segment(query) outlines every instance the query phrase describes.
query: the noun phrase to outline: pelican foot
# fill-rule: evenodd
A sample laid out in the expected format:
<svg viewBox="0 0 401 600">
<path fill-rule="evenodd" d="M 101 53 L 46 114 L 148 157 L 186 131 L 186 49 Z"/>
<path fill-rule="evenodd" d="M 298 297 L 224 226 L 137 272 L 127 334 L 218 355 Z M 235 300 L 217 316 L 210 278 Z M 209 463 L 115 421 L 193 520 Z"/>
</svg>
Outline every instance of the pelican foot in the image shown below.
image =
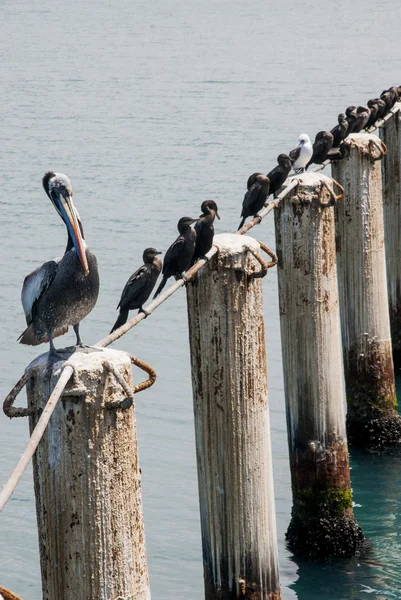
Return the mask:
<svg viewBox="0 0 401 600">
<path fill-rule="evenodd" d="M 99 352 L 103 350 L 100 348 L 95 347 L 87 345 L 86 345 L 81 342 L 81 343 L 75 346 L 73 351 L 88 354 L 95 352 Z"/>
<path fill-rule="evenodd" d="M 48 357 L 48 361 L 49 363 L 53 363 L 67 360 L 68 358 L 72 353 L 71 349 L 66 348 L 57 350 L 54 348 L 49 351 Z"/>
</svg>

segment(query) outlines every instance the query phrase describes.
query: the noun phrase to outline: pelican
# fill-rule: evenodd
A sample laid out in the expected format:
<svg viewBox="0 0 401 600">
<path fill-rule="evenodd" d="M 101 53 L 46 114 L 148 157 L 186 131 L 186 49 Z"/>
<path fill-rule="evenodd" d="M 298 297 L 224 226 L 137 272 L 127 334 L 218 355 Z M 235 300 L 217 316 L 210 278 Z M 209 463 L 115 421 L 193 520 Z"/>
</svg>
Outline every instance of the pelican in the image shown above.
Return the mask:
<svg viewBox="0 0 401 600">
<path fill-rule="evenodd" d="M 18 339 L 22 344 L 37 345 L 50 341 L 50 356 L 58 357 L 54 344 L 53 339 L 67 332 L 70 325 L 74 328 L 77 346 L 83 346 L 79 331 L 79 323 L 92 310 L 96 303 L 99 289 L 99 278 L 96 258 L 87 248 L 79 215 L 72 201 L 72 187 L 68 177 L 62 173 L 48 172 L 44 176 L 42 181 L 45 192 L 66 225 L 68 235 L 67 246 L 63 257 L 46 262 L 25 278 L 22 290 L 21 298 L 28 326 Z"/>
</svg>

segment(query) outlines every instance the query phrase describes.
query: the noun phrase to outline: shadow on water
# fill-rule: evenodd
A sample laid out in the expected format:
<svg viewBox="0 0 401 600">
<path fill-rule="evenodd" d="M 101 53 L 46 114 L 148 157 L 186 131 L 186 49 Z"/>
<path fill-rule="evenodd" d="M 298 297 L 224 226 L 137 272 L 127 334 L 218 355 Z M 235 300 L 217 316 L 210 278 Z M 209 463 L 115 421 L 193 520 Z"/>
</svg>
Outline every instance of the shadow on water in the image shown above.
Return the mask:
<svg viewBox="0 0 401 600">
<path fill-rule="evenodd" d="M 298 567 L 298 580 L 290 587 L 296 594 L 299 600 L 321 600 L 326 597 L 335 600 L 357 599 L 362 600 L 380 600 L 390 598 L 401 600 L 401 455 L 375 455 L 351 451 L 351 474 L 355 515 L 366 537 L 372 541 L 373 547 L 365 556 L 350 560 L 340 560 L 325 564 L 312 563 L 293 558 Z M 401 375 L 396 380 L 399 403 L 401 405 Z"/>
</svg>

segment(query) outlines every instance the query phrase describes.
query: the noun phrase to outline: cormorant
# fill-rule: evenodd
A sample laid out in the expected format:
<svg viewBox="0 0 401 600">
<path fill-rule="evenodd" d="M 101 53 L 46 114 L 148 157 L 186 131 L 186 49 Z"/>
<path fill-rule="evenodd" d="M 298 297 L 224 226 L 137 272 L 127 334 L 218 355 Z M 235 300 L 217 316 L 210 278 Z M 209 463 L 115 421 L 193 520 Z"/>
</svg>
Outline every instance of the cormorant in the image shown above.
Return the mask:
<svg viewBox="0 0 401 600">
<path fill-rule="evenodd" d="M 155 285 L 162 268 L 162 261 L 156 256 L 162 253 L 151 247 L 144 250 L 143 255 L 143 265 L 131 275 L 124 288 L 117 308 L 121 309 L 119 315 L 110 333 L 111 333 L 127 322 L 128 316 L 130 310 L 139 309 L 139 312 L 143 312 L 147 316 L 148 313 L 143 309 L 143 305 L 149 297 Z"/>
<path fill-rule="evenodd" d="M 288 155 L 284 154 L 280 154 L 277 158 L 278 165 L 269 172 L 266 176 L 270 182 L 270 186 L 269 195 L 274 194 L 279 190 L 287 178 L 291 170 L 292 166 L 292 160 Z"/>
<path fill-rule="evenodd" d="M 338 148 L 341 143 L 347 136 L 348 132 L 348 122 L 343 112 L 338 115 L 338 124 L 330 131 L 333 136 L 333 148 Z"/>
<path fill-rule="evenodd" d="M 214 234 L 214 223 L 215 217 L 220 218 L 216 202 L 212 200 L 207 200 L 202 203 L 201 208 L 202 213 L 194 226 L 194 229 L 196 233 L 196 241 L 194 253 L 191 262 L 191 266 L 200 258 L 207 258 L 205 256 L 212 246 Z"/>
<path fill-rule="evenodd" d="M 269 195 L 270 186 L 270 182 L 269 178 L 261 173 L 255 173 L 248 178 L 247 185 L 251 184 L 244 196 L 241 215 L 242 219 L 238 228 L 238 230 L 242 228 L 247 217 L 252 215 L 255 216 L 263 207 Z"/>
<path fill-rule="evenodd" d="M 313 145 L 313 154 L 308 166 L 313 163 L 322 164 L 326 160 L 327 156 L 333 145 L 334 138 L 332 133 L 327 131 L 321 131 L 316 134 L 315 141 Z"/>
<path fill-rule="evenodd" d="M 301 134 L 298 141 L 299 141 L 298 145 L 294 149 L 290 151 L 289 156 L 293 163 L 293 168 L 295 173 L 304 172 L 308 163 L 312 156 L 313 152 L 312 144 L 310 139 L 307 134 Z"/>
<path fill-rule="evenodd" d="M 22 344 L 36 345 L 50 341 L 50 355 L 58 356 L 53 343 L 53 338 L 68 332 L 68 326 L 72 325 L 76 334 L 76 345 L 82 345 L 79 330 L 79 323 L 92 310 L 96 303 L 99 289 L 99 277 L 96 257 L 87 248 L 80 219 L 72 200 L 72 187 L 68 177 L 62 173 L 49 172 L 44 175 L 42 182 L 46 193 L 67 227 L 68 239 L 64 256 L 47 262 L 27 276 L 24 281 L 21 298 L 28 326 L 18 339 Z"/>
<path fill-rule="evenodd" d="M 368 100 L 367 104 L 370 110 L 370 114 L 367 122 L 365 126 L 366 130 L 367 129 L 373 125 L 374 125 L 377 120 L 377 118 L 379 107 L 377 100 L 378 99 L 372 99 Z"/>
<path fill-rule="evenodd" d="M 358 108 L 354 111 L 356 115 L 356 119 L 353 126 L 353 133 L 358 133 L 363 129 L 365 128 L 370 116 L 370 109 L 362 106 L 358 106 Z"/>
<path fill-rule="evenodd" d="M 199 220 L 188 217 L 182 217 L 178 222 L 177 227 L 180 234 L 175 241 L 169 248 L 166 253 L 164 259 L 162 272 L 163 276 L 162 280 L 153 298 L 159 295 L 169 278 L 173 276 L 177 279 L 181 278 L 190 265 L 192 257 L 194 253 L 196 240 L 196 232 L 190 225 Z"/>
</svg>

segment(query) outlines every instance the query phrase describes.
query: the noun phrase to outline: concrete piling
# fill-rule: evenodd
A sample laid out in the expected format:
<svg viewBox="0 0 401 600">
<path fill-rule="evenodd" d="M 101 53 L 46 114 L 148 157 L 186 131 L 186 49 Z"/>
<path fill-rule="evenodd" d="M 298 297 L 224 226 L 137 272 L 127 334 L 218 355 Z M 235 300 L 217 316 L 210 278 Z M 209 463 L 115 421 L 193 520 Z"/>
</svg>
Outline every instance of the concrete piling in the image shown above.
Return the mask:
<svg viewBox="0 0 401 600">
<path fill-rule="evenodd" d="M 125 352 L 99 349 L 86 353 L 77 351 L 68 358 L 68 363 L 74 366 L 74 373 L 54 411 L 46 431 L 33 458 L 35 494 L 38 526 L 43 596 L 43 600 L 75 600 L 79 597 L 88 600 L 108 600 L 118 598 L 126 600 L 150 600 L 141 493 L 141 476 L 138 462 L 135 418 L 133 408 L 120 408 L 130 406 L 133 398 L 127 398 L 127 388 L 132 389 L 130 357 Z M 29 364 L 30 376 L 27 382 L 28 407 L 35 409 L 30 419 L 30 427 L 32 431 L 51 392 L 59 378 L 62 361 L 49 365 L 47 353 Z M 126 382 L 125 391 L 121 386 L 122 379 Z M 113 373 L 113 369 L 117 374 L 120 384 Z"/>
<path fill-rule="evenodd" d="M 259 253 L 259 244 L 251 238 L 234 234 L 215 235 L 214 242 L 219 250 L 201 274 L 197 275 L 187 289 L 197 459 L 205 587 L 205 600 L 252 599 L 281 600 L 279 581 L 269 422 L 261 279 L 256 277 L 260 268 L 248 247 Z"/>
<path fill-rule="evenodd" d="M 362 532 L 354 517 L 353 510 L 344 408 L 345 403 L 335 249 L 334 214 L 332 205 L 335 200 L 334 181 L 319 173 L 307 173 L 296 176 L 299 184 L 280 203 L 275 211 L 276 246 L 278 258 L 279 303 L 288 436 L 293 500 L 292 518 L 287 533 L 288 545 L 294 553 L 314 559 L 354 555 L 364 541 Z"/>
<path fill-rule="evenodd" d="M 364 448 L 383 449 L 387 446 L 398 445 L 401 440 L 401 420 L 397 412 L 388 305 L 384 236 L 381 169 L 379 160 L 384 156 L 385 148 L 379 138 L 372 134 L 351 134 L 347 139 L 350 152 L 349 158 L 332 165 L 333 177 L 345 188 L 344 199 L 335 206 L 336 228 L 336 241 L 342 334 L 347 401 L 347 427 L 350 444 Z"/>
<path fill-rule="evenodd" d="M 386 255 L 387 281 L 393 357 L 395 369 L 401 369 L 401 271 L 400 267 L 401 245 L 401 111 L 399 111 L 380 128 L 381 138 L 387 148 L 387 153 L 382 162 L 382 176 L 384 223 Z"/>
</svg>

